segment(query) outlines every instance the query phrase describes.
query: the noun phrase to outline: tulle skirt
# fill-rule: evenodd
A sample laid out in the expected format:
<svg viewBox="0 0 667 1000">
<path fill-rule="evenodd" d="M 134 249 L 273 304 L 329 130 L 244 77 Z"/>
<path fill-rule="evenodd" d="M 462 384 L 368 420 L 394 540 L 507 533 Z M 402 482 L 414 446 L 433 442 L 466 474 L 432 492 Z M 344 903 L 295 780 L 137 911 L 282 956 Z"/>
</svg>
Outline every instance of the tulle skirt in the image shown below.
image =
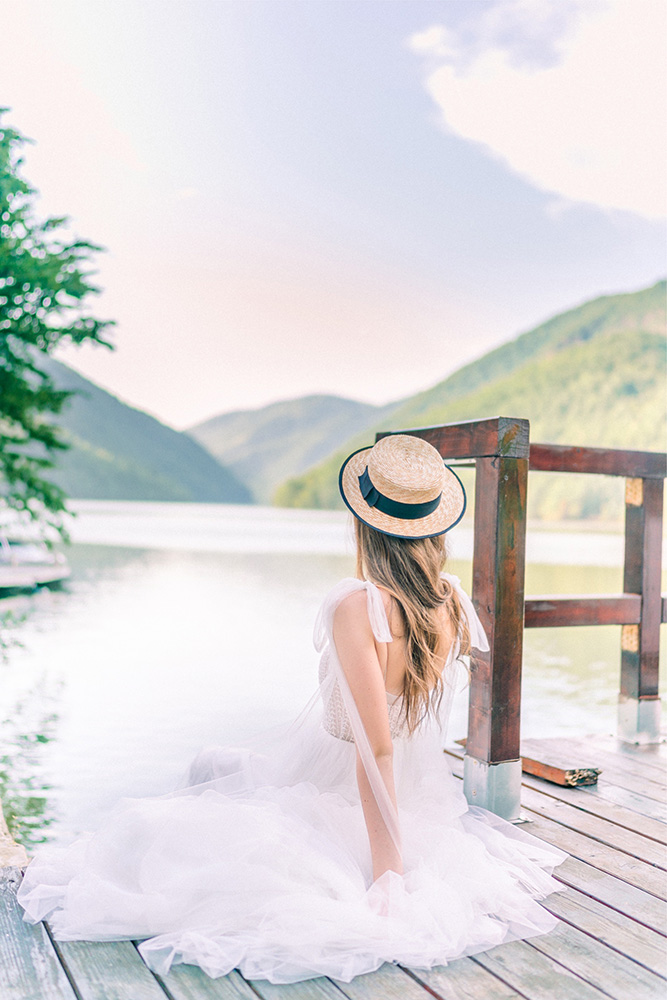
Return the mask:
<svg viewBox="0 0 667 1000">
<path fill-rule="evenodd" d="M 57 940 L 141 939 L 140 952 L 149 966 L 161 975 L 177 962 L 197 964 L 213 978 L 238 967 L 246 977 L 286 983 L 323 975 L 346 981 L 391 961 L 425 969 L 517 939 L 550 931 L 557 921 L 536 901 L 561 887 L 549 874 L 567 855 L 466 801 L 459 781 L 453 778 L 435 732 L 395 741 L 394 767 L 402 837 L 405 875 L 389 872 L 372 884 L 370 849 L 356 782 L 355 746 L 310 723 L 260 749 L 211 747 L 197 755 L 183 788 L 165 797 L 121 800 L 97 832 L 80 839 L 67 848 L 43 848 L 28 867 L 18 896 L 29 922 L 48 918 Z"/>
</svg>

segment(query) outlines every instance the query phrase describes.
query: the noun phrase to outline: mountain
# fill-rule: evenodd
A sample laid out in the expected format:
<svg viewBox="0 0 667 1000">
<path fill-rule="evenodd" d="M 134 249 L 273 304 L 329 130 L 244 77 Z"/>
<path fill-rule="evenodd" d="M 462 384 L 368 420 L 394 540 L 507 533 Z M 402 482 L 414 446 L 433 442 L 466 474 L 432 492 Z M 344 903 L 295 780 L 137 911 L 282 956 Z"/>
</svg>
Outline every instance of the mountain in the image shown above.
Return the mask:
<svg viewBox="0 0 667 1000">
<path fill-rule="evenodd" d="M 403 400 L 391 409 L 390 415 L 347 441 L 329 457 L 299 477 L 288 479 L 276 492 L 275 501 L 283 506 L 338 507 L 337 472 L 344 457 L 357 447 L 372 441 L 376 430 L 394 430 L 489 417 L 501 414 L 529 418 L 532 441 L 664 451 L 666 436 L 665 387 L 665 295 L 665 281 L 638 292 L 600 297 L 559 315 L 483 356 L 428 390 Z M 529 515 L 544 518 L 618 516 L 622 484 L 610 478 L 533 474 L 529 488 Z"/>
<path fill-rule="evenodd" d="M 50 477 L 70 496 L 79 499 L 98 499 L 250 503 L 252 498 L 249 491 L 230 470 L 223 467 L 203 448 L 187 434 L 175 431 L 142 411 L 132 408 L 61 363 L 40 358 L 40 366 L 50 373 L 58 387 L 77 392 L 67 402 L 57 419 L 72 447 L 56 457 L 56 467 Z"/>
<path fill-rule="evenodd" d="M 375 406 L 331 395 L 310 395 L 251 410 L 244 410 L 221 414 L 189 429 L 189 433 L 218 460 L 231 470 L 251 490 L 258 503 L 270 503 L 275 489 L 286 477 L 300 474 L 329 455 L 340 442 L 383 419 L 392 408 Z"/>
</svg>

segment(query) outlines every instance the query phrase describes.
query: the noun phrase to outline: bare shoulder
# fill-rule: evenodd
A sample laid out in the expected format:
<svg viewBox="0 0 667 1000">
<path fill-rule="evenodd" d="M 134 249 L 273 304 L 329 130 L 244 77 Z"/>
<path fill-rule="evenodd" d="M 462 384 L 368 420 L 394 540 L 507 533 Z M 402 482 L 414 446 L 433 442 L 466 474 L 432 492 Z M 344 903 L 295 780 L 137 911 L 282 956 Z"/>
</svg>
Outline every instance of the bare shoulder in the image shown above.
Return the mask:
<svg viewBox="0 0 667 1000">
<path fill-rule="evenodd" d="M 365 589 L 359 589 L 349 594 L 341 600 L 336 609 L 334 614 L 336 619 L 350 621 L 364 618 L 368 619 L 367 604 L 367 595 Z"/>
<path fill-rule="evenodd" d="M 366 589 L 360 589 L 346 596 L 338 605 L 334 613 L 333 625 L 335 631 L 345 630 L 348 634 L 355 634 L 359 636 L 368 636 L 373 634 L 368 614 Z"/>
</svg>

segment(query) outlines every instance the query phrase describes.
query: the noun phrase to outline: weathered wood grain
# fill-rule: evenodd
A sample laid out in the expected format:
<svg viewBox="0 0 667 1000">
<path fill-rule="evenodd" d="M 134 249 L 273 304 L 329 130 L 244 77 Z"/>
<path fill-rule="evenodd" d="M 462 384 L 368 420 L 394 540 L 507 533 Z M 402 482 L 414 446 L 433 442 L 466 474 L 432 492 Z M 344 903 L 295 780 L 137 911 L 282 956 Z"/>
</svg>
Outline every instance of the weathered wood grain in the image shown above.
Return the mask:
<svg viewBox="0 0 667 1000">
<path fill-rule="evenodd" d="M 525 458 L 478 458 L 475 486 L 475 531 L 473 565 L 473 600 L 489 639 L 490 651 L 471 659 L 471 674 L 467 752 L 478 760 L 495 763 L 518 759 L 519 751 L 525 552 L 527 465 Z"/>
<path fill-rule="evenodd" d="M 659 682 L 659 646 L 662 605 L 661 596 L 662 521 L 664 480 L 643 478 L 640 504 L 626 496 L 625 537 L 625 550 L 623 591 L 642 595 L 642 616 L 639 624 L 636 649 L 630 649 L 622 645 L 620 694 L 622 698 L 657 699 Z"/>
<path fill-rule="evenodd" d="M 494 418 L 388 432 L 379 432 L 376 436 L 376 441 L 390 433 L 404 433 L 423 438 L 436 447 L 444 459 L 459 459 L 483 457 L 506 456 L 527 459 L 529 451 L 529 422 L 523 418 L 505 417 L 492 417 Z"/>
<path fill-rule="evenodd" d="M 265 980 L 249 980 L 252 986 L 261 1000 L 344 1000 L 344 995 L 338 987 L 331 980 L 322 977 L 297 983 L 284 985 L 276 985 L 269 983 Z M 422 1000 L 428 1000 L 425 996 Z"/>
<path fill-rule="evenodd" d="M 22 920 L 23 911 L 16 899 L 16 893 L 21 877 L 20 869 L 7 868 L 0 870 L 0 997 L 5 1000 L 78 1000 L 59 961 L 45 928 L 43 924 L 29 925 Z"/>
<path fill-rule="evenodd" d="M 574 765 L 573 761 L 564 756 L 560 759 L 552 757 L 544 759 L 546 755 L 542 754 L 538 757 L 533 757 L 521 750 L 522 772 L 530 774 L 555 784 L 567 787 L 575 787 L 595 785 L 601 770 L 596 767 L 586 767 L 582 765 Z"/>
<path fill-rule="evenodd" d="M 618 747 L 613 750 L 606 748 L 595 741 L 579 740 L 571 738 L 560 738 L 556 740 L 549 738 L 539 743 L 549 744 L 553 742 L 560 745 L 569 752 L 576 752 L 583 761 L 594 761 L 605 770 L 609 769 L 609 773 L 620 771 L 634 776 L 647 777 L 666 786 L 667 782 L 667 762 L 661 758 L 624 752 L 622 743 L 618 740 Z"/>
<path fill-rule="evenodd" d="M 599 768 L 603 773 L 601 780 L 663 803 L 667 798 L 667 769 L 662 773 L 644 773 L 629 769 L 612 754 L 607 754 L 602 767 L 602 751 L 597 752 L 565 739 L 546 738 L 521 740 L 521 754 L 540 761 L 544 760 L 549 763 L 558 763 L 562 767 Z"/>
<path fill-rule="evenodd" d="M 660 843 L 667 844 L 667 826 L 655 818 L 647 817 L 636 811 L 606 799 L 594 793 L 594 787 L 571 788 L 555 785 L 524 773 L 522 779 L 522 787 L 533 788 L 548 796 L 568 803 L 595 816 L 599 816 Z M 458 777 L 462 777 L 462 751 L 457 747 L 449 747 L 445 750 L 453 774 Z"/>
<path fill-rule="evenodd" d="M 616 877 L 577 859 L 570 857 L 555 869 L 554 878 L 566 885 L 572 887 L 613 908 L 663 935 L 667 937 L 667 907 L 664 901 Z"/>
<path fill-rule="evenodd" d="M 583 738 L 586 743 L 592 746 L 603 746 L 622 756 L 627 756 L 639 759 L 649 759 L 655 761 L 667 761 L 667 740 L 664 736 L 660 743 L 644 744 L 631 744 L 621 740 L 609 733 L 588 734 Z"/>
<path fill-rule="evenodd" d="M 641 596 L 633 594 L 616 595 L 574 595 L 566 597 L 546 595 L 525 597 L 525 617 L 524 624 L 526 628 L 628 624 L 638 624 L 641 619 Z"/>
<path fill-rule="evenodd" d="M 531 745 L 548 747 L 549 745 L 560 746 L 563 753 L 581 761 L 584 766 L 591 766 L 593 762 L 603 771 L 603 780 L 662 802 L 667 799 L 667 767 L 660 762 L 655 763 L 638 761 L 634 758 L 623 757 L 605 750 L 582 747 L 574 741 L 535 740 L 525 742 Z"/>
<path fill-rule="evenodd" d="M 580 930 L 568 924 L 561 923 L 550 933 L 530 940 L 530 944 L 537 950 L 560 964 L 593 986 L 620 1000 L 655 1000 L 665 989 L 664 980 Z"/>
<path fill-rule="evenodd" d="M 667 828 L 664 823 L 654 818 L 645 816 L 620 804 L 610 801 L 598 795 L 588 794 L 592 787 L 574 788 L 558 787 L 524 774 L 523 779 L 523 787 L 533 788 L 560 801 L 567 802 L 583 812 L 609 820 L 617 825 L 638 833 L 663 845 L 667 843 Z"/>
<path fill-rule="evenodd" d="M 667 848 L 648 838 L 599 817 L 594 816 L 566 803 L 524 786 L 522 790 L 522 804 L 533 813 L 537 813 L 610 847 L 665 870 L 667 866 Z"/>
<path fill-rule="evenodd" d="M 173 967 L 166 977 L 156 977 L 164 985 L 168 1000 L 257 1000 L 257 995 L 236 970 L 227 975 L 213 980 L 197 966 L 180 964 Z"/>
<path fill-rule="evenodd" d="M 515 941 L 508 944 L 499 946 L 490 951 L 474 957 L 474 961 L 493 973 L 530 1000 L 599 1000 L 606 994 L 583 980 L 552 959 L 538 951 L 525 941 Z M 619 996 L 617 1000 L 626 1000 Z"/>
<path fill-rule="evenodd" d="M 524 996 L 508 985 L 470 958 L 462 958 L 444 967 L 439 967 L 429 970 L 410 969 L 411 973 L 418 982 L 425 984 L 432 993 L 441 1000 L 483 1000 L 487 998 L 494 1000 L 520 1000 Z M 423 1000 L 427 1000 L 426 993 Z"/>
<path fill-rule="evenodd" d="M 663 978 L 667 977 L 667 944 L 663 936 L 641 924 L 624 914 L 573 888 L 568 888 L 563 891 L 553 894 L 543 901 L 542 905 L 556 916 L 591 935 Z"/>
<path fill-rule="evenodd" d="M 664 479 L 667 473 L 667 456 L 662 453 L 633 451 L 536 443 L 530 444 L 530 470 L 541 471 L 590 473 L 628 477 L 642 477 Z"/>
<path fill-rule="evenodd" d="M 349 983 L 333 980 L 340 989 L 342 994 L 350 1000 L 426 1000 L 424 987 L 418 983 L 404 970 L 395 965 L 385 964 L 375 972 L 356 977 Z"/>
<path fill-rule="evenodd" d="M 616 767 L 612 764 L 608 764 L 603 769 L 602 783 L 625 789 L 637 795 L 651 799 L 663 805 L 667 799 L 664 782 L 648 775 L 636 775 Z"/>
<path fill-rule="evenodd" d="M 131 941 L 111 942 L 63 942 L 53 941 L 53 945 L 76 988 L 81 1000 L 165 1000 L 165 994 L 158 982 L 142 960 Z"/>
<path fill-rule="evenodd" d="M 652 818 L 664 824 L 667 824 L 667 808 L 664 802 L 638 793 L 632 790 L 604 779 L 604 774 L 599 779 L 597 785 L 591 788 L 590 794 L 621 805 L 630 810 Z"/>
<path fill-rule="evenodd" d="M 641 860 L 615 850 L 578 832 L 534 812 L 530 811 L 531 824 L 530 832 L 541 839 L 565 851 L 571 856 L 625 881 L 634 886 L 663 900 L 667 899 L 667 889 L 665 873 Z"/>
</svg>

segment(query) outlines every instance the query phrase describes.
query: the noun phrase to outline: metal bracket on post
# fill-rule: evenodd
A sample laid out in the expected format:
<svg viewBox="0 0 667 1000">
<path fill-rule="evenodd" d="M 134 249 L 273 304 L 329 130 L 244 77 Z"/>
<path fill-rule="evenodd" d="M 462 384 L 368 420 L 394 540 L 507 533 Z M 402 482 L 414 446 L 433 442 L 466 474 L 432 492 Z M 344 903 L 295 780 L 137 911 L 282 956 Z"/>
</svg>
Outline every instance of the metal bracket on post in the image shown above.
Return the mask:
<svg viewBox="0 0 667 1000">
<path fill-rule="evenodd" d="M 618 724 L 617 735 L 620 740 L 627 743 L 644 745 L 660 743 L 665 739 L 661 735 L 661 698 L 641 699 L 620 694 L 618 702 Z"/>
<path fill-rule="evenodd" d="M 469 805 L 476 805 L 488 810 L 510 822 L 525 822 L 525 817 L 521 816 L 520 803 L 522 767 L 520 759 L 498 763 L 487 763 L 467 754 L 464 758 L 464 791 Z"/>
</svg>

